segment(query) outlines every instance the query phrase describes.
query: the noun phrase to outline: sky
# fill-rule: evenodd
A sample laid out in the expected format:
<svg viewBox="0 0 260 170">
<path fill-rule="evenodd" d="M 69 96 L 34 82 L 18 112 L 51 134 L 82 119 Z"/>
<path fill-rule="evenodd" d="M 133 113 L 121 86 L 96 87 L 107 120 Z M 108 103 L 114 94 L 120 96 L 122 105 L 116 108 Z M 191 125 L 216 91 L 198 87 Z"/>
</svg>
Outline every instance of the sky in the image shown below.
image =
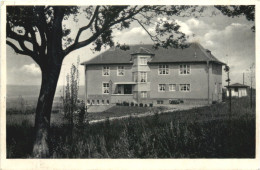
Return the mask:
<svg viewBox="0 0 260 170">
<path fill-rule="evenodd" d="M 227 63 L 230 67 L 231 72 L 230 73 L 231 83 L 243 83 L 243 73 L 245 73 L 245 84 L 249 85 L 250 81 L 249 80 L 250 75 L 248 69 L 255 61 L 255 33 L 250 30 L 254 22 L 246 20 L 244 16 L 232 18 L 223 15 L 219 13 L 215 16 L 211 16 L 205 12 L 205 16 L 197 18 L 191 17 L 178 17 L 174 16 L 167 19 L 179 24 L 183 33 L 190 36 L 189 41 L 192 42 L 199 42 L 204 48 L 209 49 L 216 58 L 223 62 Z M 24 85 L 41 85 L 41 72 L 38 66 L 30 57 L 16 54 L 13 49 L 7 46 L 7 84 Z M 152 42 L 149 36 L 138 23 L 132 23 L 131 28 L 121 31 L 114 31 L 113 35 L 115 42 L 130 44 L 151 44 Z M 89 46 L 82 48 L 71 53 L 64 59 L 58 85 L 63 85 L 66 81 L 65 76 L 69 73 L 72 63 L 76 63 L 79 56 L 81 63 L 94 57 L 107 49 L 103 49 L 99 52 L 93 52 L 93 46 L 89 44 Z M 82 25 L 86 24 L 83 13 L 79 17 L 79 22 L 75 23 L 70 19 L 64 23 L 70 28 L 72 29 L 71 37 L 75 36 L 77 31 Z M 84 67 L 79 65 L 80 85 L 84 85 Z M 223 85 L 226 85 L 226 74 L 223 70 Z M 166 19 L 165 15 L 153 19 L 155 20 L 162 19 Z M 152 32 L 153 26 L 146 28 Z M 89 36 L 84 34 L 80 39 L 84 39 L 84 36 Z M 210 13 L 213 9 L 209 8 L 208 10 Z"/>
</svg>

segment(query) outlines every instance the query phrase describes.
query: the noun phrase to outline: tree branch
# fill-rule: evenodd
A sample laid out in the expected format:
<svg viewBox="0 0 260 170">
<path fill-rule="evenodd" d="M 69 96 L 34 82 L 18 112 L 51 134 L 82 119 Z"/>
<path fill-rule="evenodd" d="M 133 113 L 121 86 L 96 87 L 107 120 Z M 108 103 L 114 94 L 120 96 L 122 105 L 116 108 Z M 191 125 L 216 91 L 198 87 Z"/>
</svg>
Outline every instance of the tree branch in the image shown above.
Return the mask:
<svg viewBox="0 0 260 170">
<path fill-rule="evenodd" d="M 26 55 L 29 56 L 40 66 L 41 63 L 40 62 L 36 55 L 34 55 L 31 51 L 25 50 L 24 51 L 19 49 L 16 45 L 11 42 L 7 40 L 6 39 L 6 44 L 8 45 L 13 49 L 14 49 L 15 52 L 22 55 Z M 23 46 L 24 46 L 23 42 L 22 44 L 23 45 L 21 46 L 20 41 L 19 43 L 21 47 L 23 49 L 22 47 Z M 25 48 L 27 49 L 26 46 Z"/>
<path fill-rule="evenodd" d="M 7 40 L 6 39 L 6 44 L 10 46 L 10 47 L 14 49 L 15 52 L 22 55 L 26 55 L 30 56 L 30 53 L 28 53 L 19 49 L 18 47 L 11 42 Z"/>
<path fill-rule="evenodd" d="M 47 29 L 47 24 L 44 12 L 44 7 L 37 7 L 36 10 L 38 12 L 39 16 L 39 21 L 40 22 L 36 23 L 36 27 L 38 28 L 41 40 L 40 52 L 41 54 L 45 54 L 45 51 L 47 46 L 47 42 L 45 34 L 47 30 L 46 27 Z M 48 8 L 47 6 L 46 8 Z"/>
<path fill-rule="evenodd" d="M 90 28 L 90 27 L 93 23 L 98 14 L 98 9 L 99 11 L 100 6 L 97 6 L 91 19 L 88 25 L 86 26 L 81 27 L 79 30 L 75 39 L 75 42 L 73 43 L 78 43 L 80 35 L 81 35 L 81 33 L 89 28 Z"/>
<path fill-rule="evenodd" d="M 32 43 L 32 39 L 30 37 L 26 36 L 25 37 L 26 33 L 25 35 L 20 35 L 11 30 L 11 28 L 9 24 L 7 23 L 6 27 L 7 29 L 6 28 L 7 33 L 7 37 L 14 39 L 18 41 L 19 40 L 25 40 Z"/>
<path fill-rule="evenodd" d="M 136 20 L 139 24 L 142 27 L 150 37 L 152 41 L 158 41 L 161 42 L 161 40 L 157 36 L 151 35 L 151 34 L 138 19 L 134 18 L 134 20 Z M 154 38 L 156 38 L 154 39 Z M 155 40 L 155 39 L 157 39 Z"/>
<path fill-rule="evenodd" d="M 130 19 L 141 11 L 146 7 L 144 6 L 142 7 L 134 12 L 134 11 L 131 11 L 131 12 L 128 16 L 122 17 L 119 19 L 113 22 L 107 22 L 111 20 L 110 19 L 108 16 L 107 21 L 105 21 L 102 28 L 100 29 L 95 33 L 89 38 L 81 42 L 76 42 L 76 41 L 70 46 L 66 49 L 64 51 L 64 57 L 70 53 L 71 52 L 75 50 L 90 44 L 90 43 L 94 41 L 105 31 L 112 26 L 117 24 L 123 21 Z M 134 10 L 137 8 L 135 6 Z"/>
</svg>

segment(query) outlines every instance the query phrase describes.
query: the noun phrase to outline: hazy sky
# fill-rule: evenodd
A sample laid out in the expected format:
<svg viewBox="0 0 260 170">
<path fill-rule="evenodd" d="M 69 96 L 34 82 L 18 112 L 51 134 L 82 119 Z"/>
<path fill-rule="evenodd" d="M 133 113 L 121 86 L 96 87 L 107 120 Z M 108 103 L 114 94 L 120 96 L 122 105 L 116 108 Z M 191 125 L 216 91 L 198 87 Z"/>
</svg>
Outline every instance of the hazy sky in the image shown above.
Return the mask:
<svg viewBox="0 0 260 170">
<path fill-rule="evenodd" d="M 235 83 L 237 82 L 242 83 L 242 75 L 245 71 L 246 83 L 247 85 L 249 82 L 248 75 L 250 74 L 246 71 L 255 60 L 255 33 L 252 32 L 250 28 L 254 23 L 246 20 L 245 17 L 231 18 L 219 14 L 211 17 L 208 15 L 199 18 L 187 17 L 183 18 L 179 17 L 172 17 L 170 20 L 177 22 L 181 27 L 181 31 L 188 35 L 196 35 L 189 41 L 197 41 L 204 47 L 211 50 L 212 54 L 220 60 L 230 65 L 231 69 L 231 83 Z M 36 85 L 41 84 L 41 73 L 39 68 L 29 56 L 18 55 L 7 45 L 7 84 L 26 85 Z M 130 28 L 123 31 L 114 31 L 113 36 L 114 34 L 115 41 L 119 41 L 121 43 L 134 44 L 138 44 L 142 43 L 147 44 L 151 44 L 152 42 L 147 34 L 137 23 L 133 23 Z M 71 53 L 64 60 L 58 84 L 61 85 L 65 82 L 65 76 L 69 71 L 72 63 L 76 63 L 78 55 L 81 62 L 88 60 L 99 54 L 101 52 L 95 52 L 91 51 L 92 46 L 87 46 Z M 78 28 L 84 24 L 83 15 L 79 16 L 80 21 L 76 24 L 70 20 L 66 23 L 68 28 L 72 28 L 72 36 L 75 36 Z M 84 85 L 84 71 L 83 66 L 80 66 L 80 84 Z M 227 74 L 223 71 L 223 85 L 226 85 L 225 79 Z M 152 30 L 152 26 L 148 29 Z M 159 18 L 153 18 L 156 20 Z"/>
</svg>

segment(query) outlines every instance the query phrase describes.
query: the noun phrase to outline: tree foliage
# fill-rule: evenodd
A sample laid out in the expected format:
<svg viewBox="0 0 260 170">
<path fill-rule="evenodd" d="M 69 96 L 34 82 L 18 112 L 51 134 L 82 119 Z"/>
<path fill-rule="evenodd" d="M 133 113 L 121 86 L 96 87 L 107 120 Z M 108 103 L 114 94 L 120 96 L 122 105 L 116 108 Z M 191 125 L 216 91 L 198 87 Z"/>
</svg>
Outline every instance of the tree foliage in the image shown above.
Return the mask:
<svg viewBox="0 0 260 170">
<path fill-rule="evenodd" d="M 72 64 L 70 72 L 71 73 L 66 76 L 67 82 L 67 84 L 65 88 L 65 93 L 61 98 L 63 103 L 64 117 L 68 120 L 70 125 L 73 126 L 74 124 L 74 118 L 75 114 L 74 112 L 78 109 L 78 105 L 79 101 L 78 100 L 79 82 L 79 68 L 78 70 L 79 63 L 79 59 L 78 57 L 77 65 L 73 64 Z"/>
<path fill-rule="evenodd" d="M 255 21 L 255 6 L 253 5 L 242 5 L 240 6 L 232 5 L 230 6 L 215 6 L 216 8 L 222 12 L 222 14 L 223 14 L 229 17 L 238 17 L 243 15 L 244 16 L 245 16 L 248 21 Z M 255 30 L 255 26 L 252 26 L 251 28 L 254 33 Z"/>
</svg>

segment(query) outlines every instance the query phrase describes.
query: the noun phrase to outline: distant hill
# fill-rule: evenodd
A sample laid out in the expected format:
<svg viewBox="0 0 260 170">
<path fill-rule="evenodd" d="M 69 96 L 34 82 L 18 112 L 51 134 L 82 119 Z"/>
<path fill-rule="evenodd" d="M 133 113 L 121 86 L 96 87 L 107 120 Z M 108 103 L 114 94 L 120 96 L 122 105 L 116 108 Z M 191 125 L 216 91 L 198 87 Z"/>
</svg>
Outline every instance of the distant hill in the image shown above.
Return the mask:
<svg viewBox="0 0 260 170">
<path fill-rule="evenodd" d="M 7 85 L 7 98 L 19 97 L 21 94 L 21 96 L 26 98 L 27 97 L 38 97 L 40 90 L 40 86 L 36 85 Z M 63 86 L 57 86 L 56 90 L 55 97 L 59 97 L 62 96 L 63 92 Z M 85 99 L 84 98 L 84 86 L 79 86 L 79 98 Z"/>
<path fill-rule="evenodd" d="M 38 85 L 7 85 L 7 108 L 12 108 L 17 107 L 18 104 L 19 106 L 20 97 L 21 97 L 26 101 L 27 105 L 28 105 L 32 107 L 36 107 L 37 102 L 40 90 L 40 86 Z M 63 94 L 63 86 L 57 86 L 54 100 L 54 104 L 55 106 L 57 102 L 60 102 L 60 98 Z M 84 86 L 79 86 L 79 90 L 78 97 L 80 100 L 84 100 L 85 93 L 84 90 Z"/>
</svg>

